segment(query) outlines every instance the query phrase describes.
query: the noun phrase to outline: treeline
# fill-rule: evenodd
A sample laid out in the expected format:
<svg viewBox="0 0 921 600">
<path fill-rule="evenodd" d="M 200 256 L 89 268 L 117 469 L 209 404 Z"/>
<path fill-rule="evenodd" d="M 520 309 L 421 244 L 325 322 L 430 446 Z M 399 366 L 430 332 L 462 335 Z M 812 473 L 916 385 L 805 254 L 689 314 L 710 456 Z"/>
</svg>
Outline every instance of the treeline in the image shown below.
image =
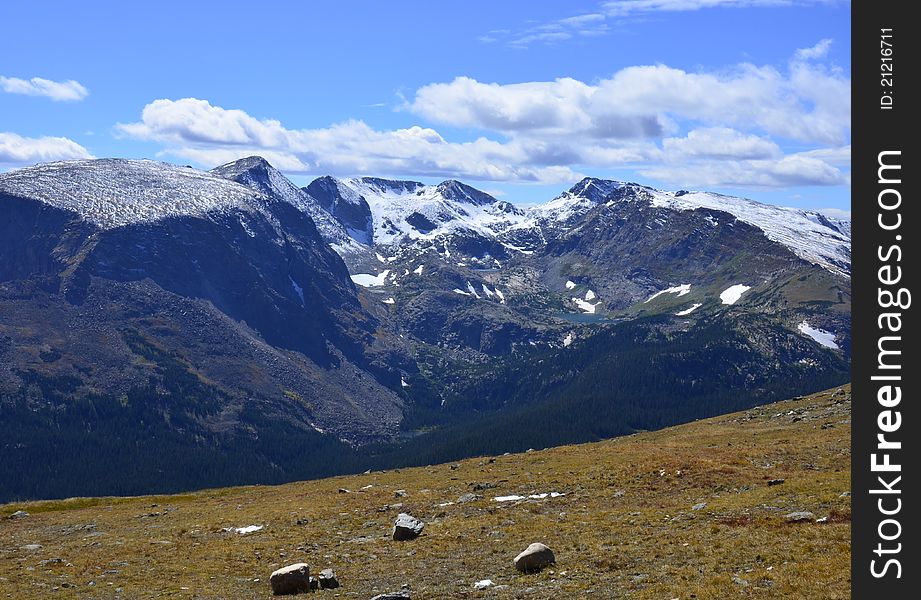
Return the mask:
<svg viewBox="0 0 921 600">
<path fill-rule="evenodd" d="M 183 360 L 162 352 L 128 333 L 133 352 L 156 364 L 154 377 L 118 397 L 79 392 L 80 380 L 73 377 L 51 377 L 34 372 L 20 373 L 24 385 L 0 399 L 1 450 L 0 501 L 85 495 L 134 495 L 258 483 L 278 483 L 383 468 L 439 463 L 476 455 L 491 455 L 608 438 L 643 430 L 652 430 L 832 387 L 848 381 L 848 360 L 830 351 L 814 355 L 815 366 L 802 365 L 795 337 L 788 349 L 766 361 L 738 331 L 747 329 L 765 337 L 790 334 L 755 321 L 740 328 L 715 319 L 684 331 L 665 328 L 655 318 L 620 324 L 564 349 L 539 349 L 498 364 L 443 370 L 445 409 L 427 405 L 441 400 L 435 396 L 409 410 L 405 442 L 393 446 L 355 449 L 280 415 L 266 414 L 257 399 L 241 399 L 202 381 Z M 238 407 L 237 425 L 217 433 L 202 426 L 203 419 L 229 406 Z"/>
<path fill-rule="evenodd" d="M 454 422 L 408 440 L 398 448 L 376 448 L 376 466 L 418 465 L 445 462 L 469 456 L 488 455 L 605 439 L 642 430 L 653 430 L 833 387 L 849 381 L 849 364 L 846 357 L 824 351 L 814 359 L 821 363 L 811 367 L 798 362 L 801 356 L 794 337 L 790 347 L 768 361 L 732 327 L 720 320 L 706 321 L 688 331 L 662 331 L 657 318 L 621 324 L 570 348 L 542 351 L 498 369 L 491 376 L 482 372 L 471 385 L 469 399 L 458 397 L 447 400 L 476 407 L 474 416 L 456 416 Z M 783 329 L 753 321 L 750 326 L 764 336 L 789 336 Z"/>
</svg>

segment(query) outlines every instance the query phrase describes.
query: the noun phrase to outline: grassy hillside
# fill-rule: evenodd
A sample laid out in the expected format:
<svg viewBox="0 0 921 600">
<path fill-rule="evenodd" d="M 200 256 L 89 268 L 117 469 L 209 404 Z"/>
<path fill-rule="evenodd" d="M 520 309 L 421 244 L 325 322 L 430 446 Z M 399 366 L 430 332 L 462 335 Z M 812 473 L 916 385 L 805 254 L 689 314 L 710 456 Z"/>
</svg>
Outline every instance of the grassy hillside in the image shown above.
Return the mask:
<svg viewBox="0 0 921 600">
<path fill-rule="evenodd" d="M 227 488 L 174 496 L 82 499 L 0 505 L 0 598 L 271 598 L 268 576 L 274 569 L 296 562 L 308 562 L 313 573 L 331 566 L 343 587 L 319 592 L 320 596 L 363 599 L 408 585 L 415 599 L 470 598 L 700 598 L 848 598 L 850 549 L 850 387 L 667 429 L 596 443 L 502 456 L 470 459 L 453 464 L 380 472 L 270 487 Z M 535 575 L 517 574 L 511 559 L 535 540 L 549 545 L 556 553 L 557 565 Z M 426 521 L 424 534 L 414 541 L 392 542 L 388 533 L 398 512 L 408 512 Z M 826 522 L 788 523 L 785 514 L 808 510 Z M 565 493 L 555 498 L 497 502 L 495 496 Z M 492 579 L 498 586 L 475 592 L 473 583 Z M 248 535 L 231 531 L 251 524 L 265 527 Z M 479 496 L 473 501 L 457 502 L 467 492 Z M 17 510 L 28 511 L 28 517 L 8 518 Z"/>
</svg>

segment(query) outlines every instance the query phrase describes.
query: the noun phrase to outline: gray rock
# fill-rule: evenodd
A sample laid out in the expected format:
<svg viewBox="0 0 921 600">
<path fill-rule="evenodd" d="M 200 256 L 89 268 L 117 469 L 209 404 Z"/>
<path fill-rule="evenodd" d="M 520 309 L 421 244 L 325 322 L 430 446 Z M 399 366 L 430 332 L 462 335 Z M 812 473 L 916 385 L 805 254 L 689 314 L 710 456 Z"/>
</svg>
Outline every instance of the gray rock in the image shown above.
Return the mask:
<svg viewBox="0 0 921 600">
<path fill-rule="evenodd" d="M 393 540 L 398 541 L 405 541 L 417 538 L 422 532 L 424 528 L 424 523 L 418 519 L 406 513 L 400 513 L 394 523 L 392 535 Z"/>
<path fill-rule="evenodd" d="M 742 578 L 737 575 L 732 576 L 732 581 L 738 585 L 742 587 L 747 587 L 751 584 L 748 581 Z"/>
<path fill-rule="evenodd" d="M 398 592 L 392 592 L 381 594 L 375 596 L 370 600 L 410 600 L 411 598 L 410 592 L 407 590 L 402 590 Z"/>
<path fill-rule="evenodd" d="M 271 574 L 270 581 L 272 589 L 274 595 L 292 595 L 304 592 L 311 592 L 310 582 L 309 567 L 306 563 L 297 563 L 278 569 Z"/>
<path fill-rule="evenodd" d="M 692 506 L 692 510 L 696 511 L 704 509 L 707 505 L 707 504 L 708 503 L 702 502 Z"/>
<path fill-rule="evenodd" d="M 319 587 L 322 589 L 332 589 L 340 587 L 340 584 L 333 569 L 328 568 L 323 570 L 319 573 Z"/>
<path fill-rule="evenodd" d="M 774 486 L 782 484 L 786 481 L 782 478 L 777 478 L 779 479 L 774 479 L 767 482 L 768 486 Z"/>
<path fill-rule="evenodd" d="M 407 492 L 403 489 L 398 489 L 400 490 L 395 490 L 394 495 L 395 497 L 400 498 L 405 497 L 407 496 Z"/>
<path fill-rule="evenodd" d="M 532 543 L 528 548 L 515 557 L 514 563 L 517 570 L 523 572 L 531 572 L 538 571 L 550 565 L 555 563 L 555 557 L 553 552 L 545 545 L 541 543 Z"/>
<path fill-rule="evenodd" d="M 481 498 L 481 497 L 475 494 L 471 493 L 465 493 L 458 498 L 457 503 L 464 503 L 473 502 Z"/>
<path fill-rule="evenodd" d="M 785 515 L 786 522 L 793 523 L 809 521 L 813 521 L 817 518 L 815 516 L 812 512 L 806 511 L 796 511 Z"/>
<path fill-rule="evenodd" d="M 18 510 L 10 515 L 9 518 L 12 519 L 17 519 L 24 518 L 30 516 L 28 512 L 22 510 Z"/>
<path fill-rule="evenodd" d="M 21 546 L 21 549 L 27 551 L 34 551 L 41 550 L 43 546 L 39 544 L 29 544 Z"/>
</svg>

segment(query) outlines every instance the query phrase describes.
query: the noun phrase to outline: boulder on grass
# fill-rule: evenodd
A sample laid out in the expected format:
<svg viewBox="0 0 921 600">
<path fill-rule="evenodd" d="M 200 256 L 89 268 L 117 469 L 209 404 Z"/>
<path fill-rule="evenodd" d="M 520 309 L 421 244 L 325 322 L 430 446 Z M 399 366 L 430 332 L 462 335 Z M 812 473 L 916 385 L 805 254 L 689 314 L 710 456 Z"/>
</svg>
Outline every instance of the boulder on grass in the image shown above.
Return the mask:
<svg viewBox="0 0 921 600">
<path fill-rule="evenodd" d="M 394 523 L 392 535 L 393 540 L 398 541 L 405 541 L 417 538 L 422 532 L 424 528 L 424 523 L 418 519 L 406 513 L 400 513 Z"/>
<path fill-rule="evenodd" d="M 270 581 L 272 589 L 274 595 L 291 595 L 310 592 L 310 581 L 309 566 L 305 563 L 297 563 L 278 569 L 271 574 Z"/>
<path fill-rule="evenodd" d="M 555 556 L 551 549 L 542 543 L 532 543 L 528 548 L 515 557 L 514 563 L 517 570 L 523 572 L 535 572 L 555 563 Z"/>
</svg>

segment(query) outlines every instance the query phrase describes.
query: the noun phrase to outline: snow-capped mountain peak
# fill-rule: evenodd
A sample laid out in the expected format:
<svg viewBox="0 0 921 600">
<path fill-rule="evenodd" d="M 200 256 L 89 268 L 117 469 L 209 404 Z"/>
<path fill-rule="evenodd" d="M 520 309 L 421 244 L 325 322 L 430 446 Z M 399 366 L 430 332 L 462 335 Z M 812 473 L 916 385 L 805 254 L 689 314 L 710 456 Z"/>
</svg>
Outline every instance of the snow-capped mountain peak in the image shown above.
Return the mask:
<svg viewBox="0 0 921 600">
<path fill-rule="evenodd" d="M 801 258 L 839 274 L 848 275 L 850 271 L 850 221 L 833 219 L 819 213 L 761 203 L 751 200 L 714 193 L 684 190 L 673 192 L 663 191 L 639 184 L 592 178 L 584 178 L 570 189 L 548 202 L 530 209 L 530 213 L 544 226 L 567 227 L 601 204 L 614 206 L 622 202 L 648 202 L 652 207 L 684 211 L 689 210 L 706 209 L 724 212 L 763 231 L 769 239 L 784 245 Z"/>
<path fill-rule="evenodd" d="M 373 244 L 378 245 L 391 245 L 407 241 L 432 240 L 448 234 L 462 231 L 471 232 L 493 239 L 498 233 L 527 220 L 525 212 L 504 201 L 499 201 L 490 195 L 458 181 L 450 180 L 434 185 L 427 185 L 417 182 L 363 177 L 337 180 L 342 197 L 350 194 L 365 200 L 369 206 L 373 224 Z"/>
<path fill-rule="evenodd" d="M 288 203 L 311 217 L 320 233 L 326 241 L 339 251 L 346 252 L 357 250 L 356 241 L 365 243 L 365 240 L 356 240 L 333 215 L 304 189 L 298 187 L 263 158 L 258 156 L 250 156 L 215 168 L 211 172 L 216 175 L 239 183 L 278 200 Z"/>
<path fill-rule="evenodd" d="M 801 258 L 841 275 L 849 276 L 851 239 L 849 222 L 843 221 L 834 223 L 822 214 L 762 203 L 747 199 L 708 192 L 664 192 L 652 190 L 652 205 L 679 210 L 711 209 L 728 213 L 737 219 L 761 229 L 767 238 L 785 246 Z"/>
<path fill-rule="evenodd" d="M 262 194 L 223 178 L 187 167 L 147 160 L 111 159 L 93 159 L 42 164 L 0 174 L 0 193 L 36 199 L 51 206 L 79 214 L 82 218 L 105 230 L 139 223 L 152 222 L 175 216 L 204 216 L 233 209 L 249 211 L 262 209 L 265 199 Z"/>
</svg>

